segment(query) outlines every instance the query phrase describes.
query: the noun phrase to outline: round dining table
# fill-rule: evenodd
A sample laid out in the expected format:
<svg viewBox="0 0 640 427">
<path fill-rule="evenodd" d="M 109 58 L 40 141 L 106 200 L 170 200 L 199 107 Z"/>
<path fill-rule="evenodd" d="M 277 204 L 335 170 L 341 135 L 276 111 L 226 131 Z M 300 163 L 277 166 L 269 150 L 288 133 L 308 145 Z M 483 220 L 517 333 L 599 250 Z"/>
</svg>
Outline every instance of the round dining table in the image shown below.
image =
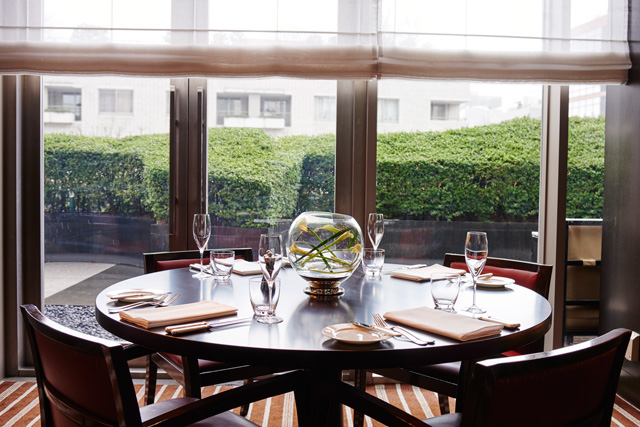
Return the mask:
<svg viewBox="0 0 640 427">
<path fill-rule="evenodd" d="M 308 283 L 289 268 L 282 269 L 279 275 L 281 282 L 280 295 L 276 313 L 285 320 L 278 324 L 265 324 L 255 321 L 178 336 L 167 335 L 164 327 L 145 329 L 121 320 L 119 314 L 108 311 L 117 304 L 106 294 L 122 289 L 150 289 L 180 294 L 174 305 L 210 300 L 238 308 L 237 317 L 252 316 L 253 312 L 249 297 L 249 276 L 232 275 L 230 280 L 217 281 L 213 278 L 198 278 L 187 268 L 162 271 L 128 279 L 105 288 L 96 298 L 96 317 L 99 324 L 114 335 L 152 350 L 239 364 L 266 366 L 284 370 L 304 370 L 310 373 L 310 389 L 313 390 L 314 380 L 328 377 L 339 378 L 343 370 L 403 367 L 487 358 L 541 339 L 551 327 L 552 311 L 550 303 L 537 293 L 516 284 L 495 288 L 477 288 L 477 304 L 493 317 L 520 323 L 520 328 L 513 330 L 504 329 L 499 335 L 464 342 L 419 330 L 408 328 L 419 338 L 435 341 L 432 345 L 420 346 L 400 337 L 367 344 L 345 343 L 323 335 L 323 327 L 357 321 L 372 324 L 372 314 L 424 306 L 434 308 L 429 282 L 415 282 L 392 277 L 388 272 L 403 266 L 386 264 L 382 275 L 376 278 L 366 277 L 360 268 L 340 285 L 345 289 L 343 295 L 326 297 L 311 296 L 303 292 Z M 463 316 L 462 308 L 471 304 L 472 288 L 469 283 L 463 283 L 455 309 Z M 334 413 L 337 425 L 341 422 L 341 410 L 325 408 L 317 411 Z M 318 399 L 312 391 L 310 395 L 317 403 Z"/>
</svg>

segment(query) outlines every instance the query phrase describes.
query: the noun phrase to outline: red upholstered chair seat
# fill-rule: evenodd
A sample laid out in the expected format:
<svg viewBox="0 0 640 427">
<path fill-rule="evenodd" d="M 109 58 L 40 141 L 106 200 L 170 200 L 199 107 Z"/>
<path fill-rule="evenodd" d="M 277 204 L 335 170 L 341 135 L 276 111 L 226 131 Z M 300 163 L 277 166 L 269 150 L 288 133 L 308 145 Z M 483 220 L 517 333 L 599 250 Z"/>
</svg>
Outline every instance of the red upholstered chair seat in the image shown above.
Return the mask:
<svg viewBox="0 0 640 427">
<path fill-rule="evenodd" d="M 170 260 L 156 261 L 155 264 L 156 271 L 162 271 L 180 268 L 188 267 L 192 264 L 199 264 L 200 262 L 199 258 L 194 259 L 190 259 Z M 210 259 L 207 257 L 203 258 L 203 262 L 206 266 L 210 263 Z"/>
</svg>

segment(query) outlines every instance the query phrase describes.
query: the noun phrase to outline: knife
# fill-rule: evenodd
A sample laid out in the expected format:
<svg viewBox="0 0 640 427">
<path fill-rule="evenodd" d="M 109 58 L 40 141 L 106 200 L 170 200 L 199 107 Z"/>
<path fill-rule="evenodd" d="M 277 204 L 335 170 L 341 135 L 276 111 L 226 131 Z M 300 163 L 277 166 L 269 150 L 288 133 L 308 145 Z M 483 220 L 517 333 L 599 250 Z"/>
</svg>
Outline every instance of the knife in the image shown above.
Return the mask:
<svg viewBox="0 0 640 427">
<path fill-rule="evenodd" d="M 378 331 L 393 336 L 401 336 L 403 335 L 390 329 L 371 325 L 356 321 L 349 322 L 356 326 L 364 329 Z"/>
<path fill-rule="evenodd" d="M 243 318 L 236 318 L 227 320 L 223 320 L 215 322 L 208 322 L 204 321 L 186 324 L 167 326 L 165 329 L 166 334 L 174 336 L 195 332 L 206 331 L 213 328 L 232 325 L 251 321 L 254 317 L 247 317 Z"/>
<path fill-rule="evenodd" d="M 479 320 L 487 321 L 495 323 L 502 324 L 503 325 L 505 329 L 516 329 L 520 327 L 520 323 L 517 323 L 509 322 L 496 318 L 492 316 L 482 316 L 478 318 L 480 319 Z"/>
</svg>

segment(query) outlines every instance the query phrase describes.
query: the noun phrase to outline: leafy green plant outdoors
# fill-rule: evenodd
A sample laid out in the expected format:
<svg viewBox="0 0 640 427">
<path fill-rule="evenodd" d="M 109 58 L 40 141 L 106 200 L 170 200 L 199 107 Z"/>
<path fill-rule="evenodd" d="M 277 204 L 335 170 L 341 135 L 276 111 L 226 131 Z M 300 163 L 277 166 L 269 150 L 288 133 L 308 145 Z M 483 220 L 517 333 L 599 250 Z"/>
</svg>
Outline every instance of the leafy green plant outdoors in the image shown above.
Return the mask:
<svg viewBox="0 0 640 427">
<path fill-rule="evenodd" d="M 537 217 L 539 192 L 540 120 L 521 118 L 494 125 L 438 132 L 397 132 L 378 135 L 377 182 L 377 211 L 390 218 L 490 221 L 529 221 Z M 210 212 L 217 224 L 260 228 L 283 218 L 292 218 L 307 210 L 333 211 L 335 140 L 333 135 L 272 137 L 261 130 L 241 128 L 217 128 L 209 130 L 208 175 Z M 167 134 L 147 135 L 122 138 L 96 138 L 56 134 L 45 136 L 45 210 L 52 213 L 68 212 L 73 208 L 77 212 L 153 218 L 160 223 L 168 220 L 169 140 Z M 601 217 L 604 164 L 604 119 L 572 119 L 570 129 L 567 217 Z"/>
</svg>

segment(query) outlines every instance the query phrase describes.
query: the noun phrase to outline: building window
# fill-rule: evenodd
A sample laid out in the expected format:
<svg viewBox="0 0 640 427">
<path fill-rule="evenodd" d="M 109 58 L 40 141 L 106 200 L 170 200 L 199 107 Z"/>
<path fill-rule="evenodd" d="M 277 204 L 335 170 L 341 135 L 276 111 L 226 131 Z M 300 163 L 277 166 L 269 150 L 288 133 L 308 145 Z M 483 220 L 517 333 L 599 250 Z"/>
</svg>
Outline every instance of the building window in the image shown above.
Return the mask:
<svg viewBox="0 0 640 427">
<path fill-rule="evenodd" d="M 314 109 L 315 107 L 314 116 L 315 120 L 320 121 L 335 121 L 336 115 L 336 96 L 314 96 Z"/>
<path fill-rule="evenodd" d="M 81 121 L 81 107 L 82 103 L 81 90 L 80 88 L 66 87 L 47 87 L 47 112 L 64 114 L 65 113 L 73 113 L 73 121 Z"/>
<path fill-rule="evenodd" d="M 431 120 L 459 120 L 459 109 L 457 104 L 446 103 L 442 102 L 431 102 Z"/>
<path fill-rule="evenodd" d="M 133 114 L 133 90 L 111 89 L 99 89 L 99 113 L 108 113 Z"/>
<path fill-rule="evenodd" d="M 291 96 L 281 96 L 261 95 L 261 104 L 260 112 L 262 117 L 267 118 L 283 118 L 287 127 L 291 126 Z"/>
<path fill-rule="evenodd" d="M 225 117 L 238 117 L 245 118 L 249 116 L 248 105 L 248 95 L 217 94 L 217 116 L 216 125 L 225 126 Z"/>
<path fill-rule="evenodd" d="M 386 99 L 382 98 L 378 100 L 378 105 L 377 116 L 378 122 L 389 123 L 398 123 L 399 119 L 399 99 Z"/>
</svg>

